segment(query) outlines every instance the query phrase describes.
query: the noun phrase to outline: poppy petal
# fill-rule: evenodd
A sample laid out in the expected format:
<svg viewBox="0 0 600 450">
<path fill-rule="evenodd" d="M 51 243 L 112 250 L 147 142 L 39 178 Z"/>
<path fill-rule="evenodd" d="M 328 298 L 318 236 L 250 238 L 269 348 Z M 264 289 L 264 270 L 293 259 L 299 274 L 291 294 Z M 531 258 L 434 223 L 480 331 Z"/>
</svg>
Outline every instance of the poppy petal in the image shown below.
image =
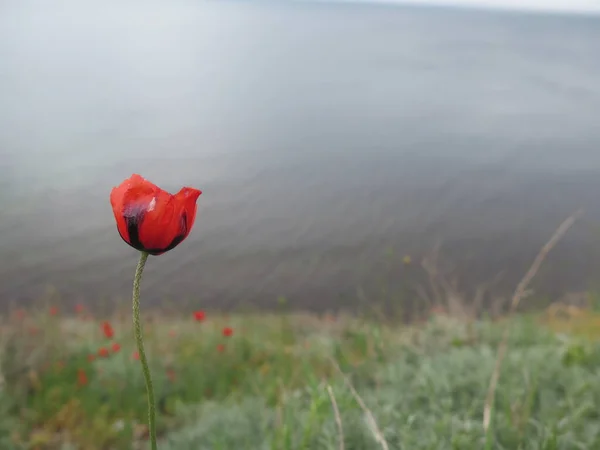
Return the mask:
<svg viewBox="0 0 600 450">
<path fill-rule="evenodd" d="M 201 195 L 201 191 L 190 187 L 184 187 L 174 196 L 180 203 L 183 207 L 187 218 L 187 224 L 188 222 L 187 231 L 185 237 L 187 237 L 191 231 L 192 228 L 195 221 L 197 210 L 197 198 Z"/>
</svg>

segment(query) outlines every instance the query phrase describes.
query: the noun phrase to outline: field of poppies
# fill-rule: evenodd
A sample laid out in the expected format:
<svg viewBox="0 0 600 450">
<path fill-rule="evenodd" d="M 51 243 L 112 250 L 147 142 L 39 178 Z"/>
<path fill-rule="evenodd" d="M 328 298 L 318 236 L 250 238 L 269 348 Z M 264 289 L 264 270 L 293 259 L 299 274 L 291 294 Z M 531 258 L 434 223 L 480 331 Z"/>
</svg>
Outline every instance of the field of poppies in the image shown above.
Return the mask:
<svg viewBox="0 0 600 450">
<path fill-rule="evenodd" d="M 456 321 L 438 307 L 425 321 L 408 327 L 394 322 L 332 315 L 274 314 L 222 316 L 198 310 L 176 318 L 152 313 L 144 317 L 146 341 L 158 402 L 159 449 L 198 449 L 416 449 L 600 449 L 600 348 L 595 341 L 600 334 L 600 314 L 585 310 L 565 309 L 555 313 L 495 321 Z M 0 449 L 147 449 L 146 400 L 144 382 L 134 347 L 129 310 L 108 318 L 95 318 L 81 305 L 71 312 L 55 307 L 32 310 L 15 309 L 1 321 Z M 502 369 L 490 431 L 484 434 L 482 422 L 486 391 L 495 365 L 496 349 L 505 326 L 511 325 L 508 353 Z"/>
</svg>

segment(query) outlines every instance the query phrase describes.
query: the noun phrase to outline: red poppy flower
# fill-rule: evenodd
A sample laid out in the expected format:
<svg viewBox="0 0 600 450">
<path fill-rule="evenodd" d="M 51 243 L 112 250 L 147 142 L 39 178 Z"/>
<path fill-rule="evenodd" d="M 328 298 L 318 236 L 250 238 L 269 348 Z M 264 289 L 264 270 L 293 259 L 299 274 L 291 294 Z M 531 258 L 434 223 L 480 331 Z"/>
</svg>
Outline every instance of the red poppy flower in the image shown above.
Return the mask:
<svg viewBox="0 0 600 450">
<path fill-rule="evenodd" d="M 205 318 L 205 312 L 201 310 L 199 310 L 194 312 L 194 319 L 199 322 L 204 320 Z"/>
<path fill-rule="evenodd" d="M 49 312 L 50 315 L 52 316 L 56 316 L 58 313 L 58 308 L 56 307 L 50 307 Z"/>
<path fill-rule="evenodd" d="M 109 353 L 107 349 L 108 348 L 102 347 L 98 350 L 98 356 L 103 357 L 108 357 L 109 355 Z"/>
<path fill-rule="evenodd" d="M 93 362 L 95 359 L 95 355 L 93 354 L 88 355 L 88 358 L 87 358 L 89 362 Z"/>
<path fill-rule="evenodd" d="M 173 195 L 161 189 L 139 175 L 135 174 L 111 190 L 110 199 L 119 233 L 124 241 L 137 250 L 146 252 L 152 255 L 159 255 L 173 249 L 189 235 L 195 220 L 197 207 L 196 202 L 201 193 L 197 188 L 183 187 L 177 194 Z"/>
<path fill-rule="evenodd" d="M 218 344 L 217 346 L 217 350 L 219 353 L 223 353 L 225 350 L 225 346 L 222 344 Z"/>
<path fill-rule="evenodd" d="M 136 360 L 139 360 L 140 358 L 139 352 L 138 351 L 134 351 L 132 355 L 132 358 Z"/>
<path fill-rule="evenodd" d="M 233 334 L 233 329 L 229 327 L 226 327 L 222 330 L 223 336 L 227 337 L 231 337 Z"/>
<path fill-rule="evenodd" d="M 113 328 L 109 322 L 106 321 L 102 323 L 102 330 L 104 335 L 107 339 L 111 339 L 114 335 L 114 331 Z"/>
<path fill-rule="evenodd" d="M 81 304 L 76 304 L 74 308 L 76 313 L 79 314 L 81 314 L 84 310 L 84 306 Z"/>
<path fill-rule="evenodd" d="M 115 342 L 115 343 L 112 344 L 111 348 L 114 353 L 115 353 L 119 352 L 121 348 L 120 344 Z"/>
<path fill-rule="evenodd" d="M 87 385 L 88 381 L 88 378 L 86 373 L 85 370 L 81 369 L 78 369 L 78 384 L 79 386 L 83 386 Z"/>
</svg>

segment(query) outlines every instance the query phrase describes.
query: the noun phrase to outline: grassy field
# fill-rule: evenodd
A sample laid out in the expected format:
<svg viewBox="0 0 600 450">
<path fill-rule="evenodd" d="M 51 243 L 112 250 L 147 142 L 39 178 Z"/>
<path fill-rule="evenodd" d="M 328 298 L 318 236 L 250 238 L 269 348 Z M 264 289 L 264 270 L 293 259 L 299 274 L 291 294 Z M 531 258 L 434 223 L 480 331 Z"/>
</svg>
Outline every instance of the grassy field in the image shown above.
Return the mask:
<svg viewBox="0 0 600 450">
<path fill-rule="evenodd" d="M 214 316 L 190 313 L 185 317 L 146 316 L 147 343 L 159 404 L 159 428 L 162 450 L 235 449 L 336 449 L 479 450 L 483 449 L 564 450 L 600 448 L 600 347 L 595 340 L 600 334 L 600 315 L 590 311 L 575 310 L 564 317 L 558 313 L 520 316 L 510 320 L 465 322 L 455 320 L 438 310 L 425 321 L 411 326 L 340 316 L 315 316 L 298 314 Z M 3 319 L 1 332 L 0 449 L 147 449 L 146 402 L 143 379 L 135 353 L 128 313 L 112 317 L 108 323 L 81 310 L 69 315 L 53 310 L 16 311 Z M 486 393 L 495 362 L 498 344 L 505 326 L 511 327 L 508 351 L 497 390 L 491 432 L 484 435 L 482 419 Z"/>
</svg>

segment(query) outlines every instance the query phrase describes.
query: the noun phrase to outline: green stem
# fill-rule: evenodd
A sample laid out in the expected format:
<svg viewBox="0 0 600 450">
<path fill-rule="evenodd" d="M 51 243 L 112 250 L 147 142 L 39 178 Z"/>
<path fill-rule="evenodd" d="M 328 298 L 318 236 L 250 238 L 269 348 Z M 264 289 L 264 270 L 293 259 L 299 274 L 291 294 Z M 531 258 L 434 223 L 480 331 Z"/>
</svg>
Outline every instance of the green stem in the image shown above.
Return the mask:
<svg viewBox="0 0 600 450">
<path fill-rule="evenodd" d="M 148 401 L 148 420 L 151 445 L 151 450 L 157 450 L 156 435 L 156 422 L 155 403 L 153 385 L 147 359 L 144 348 L 142 324 L 140 318 L 140 285 L 143 271 L 149 254 L 145 252 L 141 252 L 139 260 L 136 269 L 133 284 L 133 316 L 134 334 L 142 367 L 146 385 Z"/>
</svg>

